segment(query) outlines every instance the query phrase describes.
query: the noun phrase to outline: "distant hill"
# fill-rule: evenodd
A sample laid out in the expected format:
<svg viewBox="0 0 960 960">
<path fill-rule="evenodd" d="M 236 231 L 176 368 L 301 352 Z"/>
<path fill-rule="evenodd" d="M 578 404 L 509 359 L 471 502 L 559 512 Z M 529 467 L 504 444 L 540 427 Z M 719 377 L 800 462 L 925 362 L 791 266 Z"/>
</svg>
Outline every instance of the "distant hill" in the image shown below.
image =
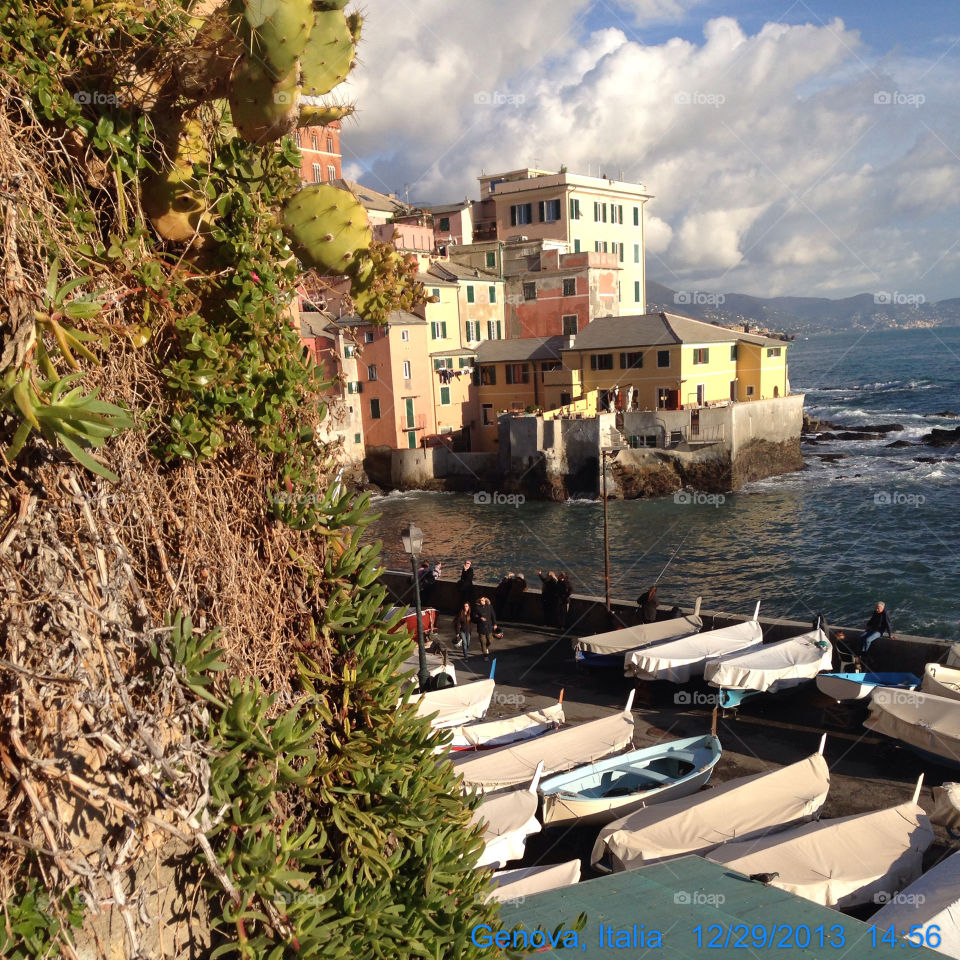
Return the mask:
<svg viewBox="0 0 960 960">
<path fill-rule="evenodd" d="M 664 310 L 706 321 L 716 321 L 725 325 L 747 322 L 772 331 L 780 331 L 791 334 L 820 333 L 853 329 L 912 328 L 960 325 L 960 298 L 915 304 L 908 298 L 892 292 L 885 298 L 890 302 L 878 302 L 882 297 L 875 298 L 873 294 L 863 294 L 841 299 L 802 297 L 763 298 L 733 293 L 719 295 L 698 291 L 677 291 L 651 280 L 647 280 L 647 310 L 652 312 Z"/>
</svg>

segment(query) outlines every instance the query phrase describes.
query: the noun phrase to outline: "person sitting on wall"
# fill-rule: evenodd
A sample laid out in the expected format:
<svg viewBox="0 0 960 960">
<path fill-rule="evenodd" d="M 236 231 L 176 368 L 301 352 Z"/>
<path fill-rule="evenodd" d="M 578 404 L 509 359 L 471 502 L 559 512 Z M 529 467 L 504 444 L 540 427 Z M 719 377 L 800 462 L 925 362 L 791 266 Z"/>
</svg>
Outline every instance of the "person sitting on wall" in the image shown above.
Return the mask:
<svg viewBox="0 0 960 960">
<path fill-rule="evenodd" d="M 521 617 L 523 606 L 523 596 L 527 588 L 526 578 L 521 572 L 515 576 L 511 582 L 507 602 L 505 618 L 512 621 L 518 621 Z"/>
<path fill-rule="evenodd" d="M 460 604 L 473 603 L 474 599 L 474 585 L 473 581 L 474 573 L 470 560 L 464 562 L 460 576 L 457 585 Z"/>
<path fill-rule="evenodd" d="M 551 569 L 545 577 L 542 570 L 538 570 L 538 575 L 542 581 L 541 594 L 544 621 L 545 625 L 553 627 L 557 625 L 558 603 L 558 582 L 555 572 Z"/>
<path fill-rule="evenodd" d="M 558 576 L 557 581 L 557 626 L 561 628 L 565 627 L 569 608 L 569 602 L 573 592 L 572 586 L 565 572 L 561 572 Z"/>
<path fill-rule="evenodd" d="M 888 615 L 883 601 L 878 601 L 861 637 L 862 647 L 862 653 L 866 654 L 874 641 L 885 633 L 894 640 Z"/>
<path fill-rule="evenodd" d="M 506 616 L 506 611 L 514 574 L 509 571 L 503 578 L 497 586 L 495 590 L 493 602 L 496 614 L 498 618 Z"/>
<path fill-rule="evenodd" d="M 656 597 L 657 587 L 653 586 L 643 593 L 637 598 L 637 602 L 641 615 L 642 622 L 646 624 L 656 622 L 657 618 L 658 608 Z"/>
</svg>

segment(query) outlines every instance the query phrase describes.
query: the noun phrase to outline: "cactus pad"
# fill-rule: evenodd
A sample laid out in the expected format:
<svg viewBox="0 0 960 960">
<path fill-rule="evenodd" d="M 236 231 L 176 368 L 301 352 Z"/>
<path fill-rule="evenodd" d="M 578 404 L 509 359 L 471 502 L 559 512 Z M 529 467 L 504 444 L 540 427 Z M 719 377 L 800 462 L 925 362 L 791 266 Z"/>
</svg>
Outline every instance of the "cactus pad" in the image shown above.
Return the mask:
<svg viewBox="0 0 960 960">
<path fill-rule="evenodd" d="M 273 80 L 278 81 L 287 76 L 296 65 L 297 60 L 307 45 L 314 21 L 311 0 L 234 0 L 230 11 L 234 14 L 234 29 L 247 50 L 248 56 L 259 61 Z"/>
<path fill-rule="evenodd" d="M 291 239 L 296 254 L 305 265 L 329 274 L 343 274 L 353 259 L 356 252 L 367 248 L 371 242 L 371 232 L 366 211 L 351 193 L 326 184 L 308 186 L 300 191 L 286 206 L 283 219 L 285 231 Z"/>
<path fill-rule="evenodd" d="M 340 11 L 321 11 L 316 13 L 313 28 L 308 42 L 300 57 L 302 72 L 302 87 L 305 94 L 315 96 L 326 94 L 345 79 L 351 67 L 355 51 L 355 46 L 345 17 Z"/>
<path fill-rule="evenodd" d="M 316 126 L 323 126 L 342 119 L 353 114 L 355 109 L 353 105 L 338 105 L 324 104 L 320 102 L 310 102 L 315 98 L 300 98 L 300 118 L 297 125 L 301 127 Z"/>
<path fill-rule="evenodd" d="M 292 132 L 297 123 L 297 70 L 295 66 L 287 76 L 276 82 L 261 64 L 251 59 L 246 59 L 239 64 L 231 78 L 229 100 L 234 125 L 242 137 L 252 143 L 260 144 L 276 140 Z"/>
<path fill-rule="evenodd" d="M 316 11 L 338 11 L 344 9 L 351 0 L 314 0 L 313 6 Z"/>
</svg>

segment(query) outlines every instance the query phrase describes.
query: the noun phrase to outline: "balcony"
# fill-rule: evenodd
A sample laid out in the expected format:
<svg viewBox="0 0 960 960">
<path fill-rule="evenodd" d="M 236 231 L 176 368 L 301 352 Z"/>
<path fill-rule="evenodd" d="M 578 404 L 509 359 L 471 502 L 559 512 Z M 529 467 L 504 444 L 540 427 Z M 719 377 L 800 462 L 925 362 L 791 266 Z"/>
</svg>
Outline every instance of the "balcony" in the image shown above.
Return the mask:
<svg viewBox="0 0 960 960">
<path fill-rule="evenodd" d="M 419 414 L 414 416 L 412 422 L 405 416 L 401 417 L 398 423 L 398 432 L 407 432 L 413 430 L 418 431 L 422 431 L 426 430 L 426 414 Z"/>
</svg>

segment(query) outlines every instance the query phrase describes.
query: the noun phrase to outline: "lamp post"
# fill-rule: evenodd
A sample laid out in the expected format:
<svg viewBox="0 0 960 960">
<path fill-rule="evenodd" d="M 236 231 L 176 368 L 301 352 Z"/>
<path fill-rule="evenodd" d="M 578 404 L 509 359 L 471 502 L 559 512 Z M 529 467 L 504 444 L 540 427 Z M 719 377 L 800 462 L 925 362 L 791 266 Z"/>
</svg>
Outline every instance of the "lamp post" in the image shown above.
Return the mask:
<svg viewBox="0 0 960 960">
<path fill-rule="evenodd" d="M 606 466 L 607 448 L 601 448 L 602 462 L 601 470 L 602 474 L 603 523 L 604 555 L 605 601 L 606 610 L 609 618 L 611 611 L 610 588 L 610 574 L 608 520 Z"/>
<path fill-rule="evenodd" d="M 415 601 L 419 663 L 418 680 L 420 692 L 425 692 L 429 674 L 427 665 L 422 622 L 421 602 L 417 564 L 423 545 L 423 531 L 411 521 L 408 528 L 400 532 L 404 550 L 410 555 L 414 589 Z"/>
</svg>

